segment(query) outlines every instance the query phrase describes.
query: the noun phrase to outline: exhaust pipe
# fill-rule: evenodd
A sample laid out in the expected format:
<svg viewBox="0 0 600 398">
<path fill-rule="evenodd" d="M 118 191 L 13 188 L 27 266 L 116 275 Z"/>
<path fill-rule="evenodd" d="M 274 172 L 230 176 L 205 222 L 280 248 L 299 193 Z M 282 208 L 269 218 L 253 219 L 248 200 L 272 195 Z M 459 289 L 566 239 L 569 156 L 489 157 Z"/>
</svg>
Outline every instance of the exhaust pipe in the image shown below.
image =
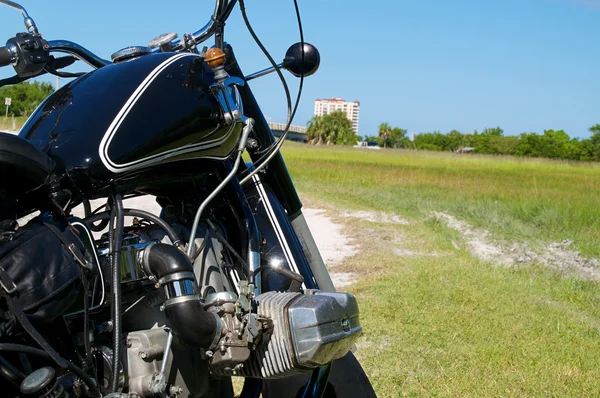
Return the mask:
<svg viewBox="0 0 600 398">
<path fill-rule="evenodd" d="M 147 247 L 143 252 L 142 263 L 145 271 L 156 278 L 160 286 L 164 287 L 166 299 L 164 306 L 164 311 L 170 327 L 174 335 L 178 336 L 183 342 L 190 345 L 207 349 L 215 348 L 221 336 L 222 327 L 220 319 L 217 314 L 206 311 L 201 302 L 192 264 L 188 257 L 182 252 L 173 246 L 161 243 L 157 243 Z"/>
</svg>

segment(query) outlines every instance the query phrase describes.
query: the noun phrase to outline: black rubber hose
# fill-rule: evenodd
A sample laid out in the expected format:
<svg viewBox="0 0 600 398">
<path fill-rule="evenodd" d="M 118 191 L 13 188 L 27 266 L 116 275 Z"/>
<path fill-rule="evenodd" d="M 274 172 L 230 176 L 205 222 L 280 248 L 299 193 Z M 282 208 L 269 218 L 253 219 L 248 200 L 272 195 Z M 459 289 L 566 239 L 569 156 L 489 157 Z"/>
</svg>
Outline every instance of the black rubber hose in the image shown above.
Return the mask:
<svg viewBox="0 0 600 398">
<path fill-rule="evenodd" d="M 89 217 L 90 216 L 92 212 L 91 208 L 91 204 L 89 200 L 88 199 L 84 199 L 83 201 L 84 213 L 85 217 Z"/>
<path fill-rule="evenodd" d="M 193 272 L 193 266 L 186 254 L 170 245 L 166 244 L 158 243 L 149 247 L 144 255 L 147 259 L 147 263 L 146 267 L 148 271 L 159 279 L 170 274 L 184 272 Z"/>
<path fill-rule="evenodd" d="M 165 304 L 165 314 L 172 332 L 187 344 L 206 349 L 210 348 L 216 337 L 220 335 L 221 331 L 215 314 L 206 311 L 198 296 L 193 297 L 193 292 L 185 292 L 180 296 L 188 299 L 184 301 L 169 303 L 173 296 Z M 168 291 L 172 284 L 176 284 L 194 278 L 192 263 L 185 253 L 170 245 L 158 243 L 148 247 L 144 253 L 144 265 L 147 271 L 157 277 L 158 281 L 169 276 L 174 276 L 166 282 L 162 283 Z M 185 273 L 175 277 L 176 273 Z"/>
<path fill-rule="evenodd" d="M 15 344 L 0 343 L 0 351 L 11 352 L 16 352 L 33 355 L 50 359 L 49 354 L 43 350 L 28 346 L 23 345 Z M 73 364 L 72 362 L 65 360 L 68 369 L 80 378 L 88 387 L 93 396 L 101 397 L 100 393 L 92 379 L 80 368 Z"/>
<path fill-rule="evenodd" d="M 103 231 L 106 227 L 108 225 L 109 221 L 108 219 L 104 219 L 97 225 L 95 225 L 92 223 L 91 222 L 88 224 L 90 229 L 94 232 L 99 232 Z"/>
<path fill-rule="evenodd" d="M 89 228 L 94 232 L 100 232 L 105 229 L 108 224 L 109 220 L 105 218 L 100 224 L 96 225 L 92 224 L 94 223 L 89 223 Z M 93 214 L 91 208 L 91 204 L 89 200 L 88 199 L 84 199 L 82 203 L 83 203 L 85 218 L 89 217 Z"/>
<path fill-rule="evenodd" d="M 12 62 L 12 55 L 8 48 L 4 46 L 0 48 L 0 67 L 7 66 L 11 64 Z"/>
<path fill-rule="evenodd" d="M 112 363 L 113 371 L 111 383 L 111 392 L 117 392 L 119 385 L 119 376 L 121 352 L 121 336 L 122 328 L 121 319 L 122 315 L 121 310 L 121 290 L 120 269 L 121 247 L 123 238 L 124 218 L 124 212 L 122 199 L 120 194 L 114 194 L 114 204 L 115 228 L 113 250 L 111 254 L 112 274 L 113 312 L 112 316 L 113 320 L 113 358 Z"/>
<path fill-rule="evenodd" d="M 83 299 L 84 304 L 83 329 L 84 337 L 83 335 L 86 361 L 86 365 L 88 365 L 84 367 L 89 370 L 89 367 L 93 367 L 93 360 L 92 356 L 91 345 L 89 335 L 89 318 L 88 320 L 89 312 L 89 288 L 87 280 L 82 276 L 82 281 L 84 300 Z"/>
<path fill-rule="evenodd" d="M 127 216 L 139 217 L 150 220 L 162 228 L 166 232 L 173 244 L 173 245 L 177 246 L 181 245 L 181 241 L 177 234 L 169 224 L 165 221 L 159 217 L 151 213 L 142 210 L 136 209 L 124 209 L 124 215 Z M 91 224 L 100 220 L 105 220 L 110 218 L 110 212 L 107 211 L 96 214 L 90 216 L 85 218 L 84 221 Z"/>
</svg>

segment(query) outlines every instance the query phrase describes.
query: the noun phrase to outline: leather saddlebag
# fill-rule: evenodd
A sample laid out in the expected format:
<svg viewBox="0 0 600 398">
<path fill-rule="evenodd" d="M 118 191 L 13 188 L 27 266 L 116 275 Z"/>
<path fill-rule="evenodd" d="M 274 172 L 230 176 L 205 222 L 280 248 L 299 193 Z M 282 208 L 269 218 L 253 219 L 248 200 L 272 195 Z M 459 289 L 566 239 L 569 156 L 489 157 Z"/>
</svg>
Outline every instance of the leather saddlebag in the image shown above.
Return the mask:
<svg viewBox="0 0 600 398">
<path fill-rule="evenodd" d="M 89 255 L 80 239 L 66 221 L 57 221 L 45 215 L 33 219 L 27 225 L 12 232 L 1 234 L 5 238 L 0 243 L 0 266 L 16 288 L 16 293 L 11 293 L 11 296 L 33 324 L 47 323 L 54 320 L 73 304 L 81 287 L 81 267 L 89 263 Z M 0 338 L 10 333 L 15 324 L 13 316 L 4 302 L 0 304 Z M 2 301 L 6 299 L 4 294 Z"/>
</svg>

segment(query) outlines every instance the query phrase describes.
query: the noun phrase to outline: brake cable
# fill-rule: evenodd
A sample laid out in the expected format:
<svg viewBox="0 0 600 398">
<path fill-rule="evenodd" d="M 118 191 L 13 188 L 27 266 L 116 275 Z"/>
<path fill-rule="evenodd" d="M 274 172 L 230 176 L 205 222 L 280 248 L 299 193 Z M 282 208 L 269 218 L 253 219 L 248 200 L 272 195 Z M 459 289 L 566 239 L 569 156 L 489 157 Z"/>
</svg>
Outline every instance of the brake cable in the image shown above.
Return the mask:
<svg viewBox="0 0 600 398">
<path fill-rule="evenodd" d="M 268 59 L 278 75 L 281 81 L 285 91 L 288 108 L 288 119 L 284 131 L 278 140 L 265 149 L 264 153 L 258 160 L 254 161 L 250 167 L 241 172 L 241 176 L 248 174 L 240 180 L 240 184 L 244 184 L 267 165 L 272 158 L 276 155 L 285 141 L 296 113 L 302 93 L 304 78 L 304 72 L 300 77 L 300 82 L 297 97 L 292 111 L 291 106 L 291 100 L 287 83 L 276 63 L 257 36 L 252 28 L 247 16 L 245 8 L 244 0 L 239 0 L 242 16 L 249 32 L 259 47 Z M 295 10 L 299 28 L 302 51 L 302 60 L 304 63 L 304 40 L 303 29 L 297 0 L 294 0 Z"/>
</svg>

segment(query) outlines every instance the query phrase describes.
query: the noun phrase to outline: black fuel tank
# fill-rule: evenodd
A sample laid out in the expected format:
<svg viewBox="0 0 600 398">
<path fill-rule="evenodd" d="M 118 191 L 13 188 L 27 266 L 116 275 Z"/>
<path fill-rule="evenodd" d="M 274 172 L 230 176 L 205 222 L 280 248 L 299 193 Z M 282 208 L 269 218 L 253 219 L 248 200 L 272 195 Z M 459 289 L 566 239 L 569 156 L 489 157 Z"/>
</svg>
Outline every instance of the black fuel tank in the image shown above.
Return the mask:
<svg viewBox="0 0 600 398">
<path fill-rule="evenodd" d="M 186 53 L 157 53 L 104 67 L 89 73 L 63 87 L 45 100 L 27 121 L 19 135 L 49 155 L 72 180 L 85 181 L 86 190 L 99 188 L 155 167 L 176 162 L 184 163 L 192 159 L 223 159 L 233 152 L 241 133 L 241 124 L 230 126 L 222 123 L 221 109 L 207 87 L 214 82 L 213 72 L 197 55 Z"/>
</svg>

